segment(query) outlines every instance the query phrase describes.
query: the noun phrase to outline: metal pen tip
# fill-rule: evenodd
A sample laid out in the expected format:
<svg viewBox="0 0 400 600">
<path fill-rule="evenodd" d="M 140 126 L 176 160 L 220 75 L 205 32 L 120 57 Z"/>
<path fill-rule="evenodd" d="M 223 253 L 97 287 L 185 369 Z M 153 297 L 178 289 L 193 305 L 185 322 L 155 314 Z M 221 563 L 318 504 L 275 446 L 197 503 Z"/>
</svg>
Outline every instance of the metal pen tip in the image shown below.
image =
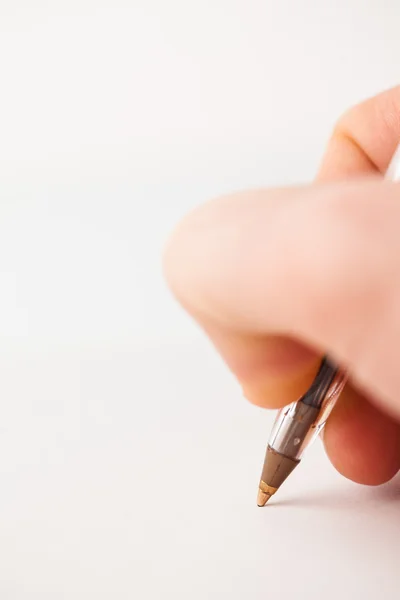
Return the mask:
<svg viewBox="0 0 400 600">
<path fill-rule="evenodd" d="M 257 497 L 257 503 L 258 507 L 262 507 L 265 506 L 265 505 L 271 497 L 271 494 L 270 494 L 266 492 L 261 489 L 259 489 Z"/>
</svg>

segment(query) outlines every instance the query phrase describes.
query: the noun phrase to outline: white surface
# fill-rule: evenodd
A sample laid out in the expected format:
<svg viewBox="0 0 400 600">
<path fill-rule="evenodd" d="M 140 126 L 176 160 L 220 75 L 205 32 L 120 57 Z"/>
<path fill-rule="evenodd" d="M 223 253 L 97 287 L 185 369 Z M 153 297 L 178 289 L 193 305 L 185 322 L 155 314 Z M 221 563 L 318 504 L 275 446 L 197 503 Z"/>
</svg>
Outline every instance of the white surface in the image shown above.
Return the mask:
<svg viewBox="0 0 400 600">
<path fill-rule="evenodd" d="M 272 594 L 279 599 L 302 598 L 387 599 L 398 598 L 397 546 L 400 533 L 400 487 L 395 483 L 378 490 L 360 488 L 340 478 L 329 465 L 318 444 L 266 509 L 256 508 L 255 500 L 266 435 L 271 425 L 270 416 L 243 401 L 234 382 L 227 376 L 214 354 L 205 346 L 176 348 L 173 353 L 166 348 L 141 347 L 78 348 L 39 355 L 1 355 L 2 367 L 0 390 L 3 399 L 0 456 L 2 488 L 0 499 L 0 590 L 2 599 L 100 598 L 178 599 L 263 598 Z"/>
<path fill-rule="evenodd" d="M 160 253 L 166 235 L 183 212 L 204 199 L 237 188 L 310 180 L 336 117 L 352 103 L 399 82 L 398 0 L 382 3 L 353 0 L 337 3 L 255 0 L 189 2 L 182 0 L 72 0 L 59 2 L 3 0 L 0 5 L 0 349 L 0 482 L 0 596 L 6 600 L 113 598 L 168 599 L 264 598 L 275 592 L 278 598 L 356 598 L 397 598 L 398 505 L 395 485 L 381 491 L 360 489 L 336 476 L 317 447 L 281 494 L 280 503 L 259 511 L 253 503 L 270 417 L 246 404 L 224 369 L 193 326 L 169 298 L 160 276 Z M 198 496 L 190 505 L 183 500 L 195 488 Z M 224 500 L 234 477 L 237 485 Z"/>
</svg>

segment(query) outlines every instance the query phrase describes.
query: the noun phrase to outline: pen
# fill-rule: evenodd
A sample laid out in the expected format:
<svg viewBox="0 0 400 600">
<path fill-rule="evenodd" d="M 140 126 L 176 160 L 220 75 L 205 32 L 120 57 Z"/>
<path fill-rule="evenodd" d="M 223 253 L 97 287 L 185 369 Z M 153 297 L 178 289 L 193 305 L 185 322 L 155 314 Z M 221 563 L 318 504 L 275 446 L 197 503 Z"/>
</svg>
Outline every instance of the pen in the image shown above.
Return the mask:
<svg viewBox="0 0 400 600">
<path fill-rule="evenodd" d="M 260 507 L 264 506 L 271 497 L 280 487 L 294 469 L 300 462 L 304 452 L 313 442 L 320 433 L 345 385 L 347 377 L 346 372 L 339 367 L 326 355 L 322 360 L 316 376 L 310 387 L 300 399 L 285 407 L 278 412 L 269 440 L 258 490 L 257 503 Z M 387 179 L 395 181 L 400 180 L 400 144 L 393 156 L 385 175 Z"/>
</svg>

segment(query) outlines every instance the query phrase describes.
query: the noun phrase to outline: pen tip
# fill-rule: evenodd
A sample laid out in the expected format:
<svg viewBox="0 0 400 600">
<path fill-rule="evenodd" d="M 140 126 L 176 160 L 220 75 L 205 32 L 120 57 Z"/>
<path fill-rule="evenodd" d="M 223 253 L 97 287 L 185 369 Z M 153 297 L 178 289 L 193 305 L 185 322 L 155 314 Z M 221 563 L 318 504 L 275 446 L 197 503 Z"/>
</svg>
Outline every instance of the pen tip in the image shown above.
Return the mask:
<svg viewBox="0 0 400 600">
<path fill-rule="evenodd" d="M 271 494 L 268 493 L 263 491 L 262 489 L 259 489 L 257 497 L 257 503 L 258 507 L 262 507 L 265 506 L 265 505 L 271 497 Z"/>
</svg>

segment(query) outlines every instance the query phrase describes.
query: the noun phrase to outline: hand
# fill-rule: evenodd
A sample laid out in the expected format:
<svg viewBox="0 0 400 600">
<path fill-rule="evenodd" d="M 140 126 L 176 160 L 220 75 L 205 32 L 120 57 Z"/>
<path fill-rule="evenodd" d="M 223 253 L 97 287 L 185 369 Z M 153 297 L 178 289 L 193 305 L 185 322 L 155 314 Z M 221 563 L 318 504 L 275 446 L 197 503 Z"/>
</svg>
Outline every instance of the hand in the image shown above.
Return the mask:
<svg viewBox="0 0 400 600">
<path fill-rule="evenodd" d="M 298 399 L 311 383 L 323 354 L 327 353 L 350 372 L 351 379 L 328 421 L 323 438 L 327 452 L 334 466 L 345 476 L 360 483 L 375 485 L 391 479 L 400 466 L 400 185 L 383 181 L 383 175 L 400 140 L 400 91 L 398 87 L 353 108 L 340 119 L 330 142 L 315 184 L 307 187 L 242 192 L 212 201 L 188 215 L 175 231 L 165 253 L 165 273 L 172 290 L 185 308 L 204 329 L 238 380 L 247 398 L 259 406 L 276 408 Z"/>
</svg>

